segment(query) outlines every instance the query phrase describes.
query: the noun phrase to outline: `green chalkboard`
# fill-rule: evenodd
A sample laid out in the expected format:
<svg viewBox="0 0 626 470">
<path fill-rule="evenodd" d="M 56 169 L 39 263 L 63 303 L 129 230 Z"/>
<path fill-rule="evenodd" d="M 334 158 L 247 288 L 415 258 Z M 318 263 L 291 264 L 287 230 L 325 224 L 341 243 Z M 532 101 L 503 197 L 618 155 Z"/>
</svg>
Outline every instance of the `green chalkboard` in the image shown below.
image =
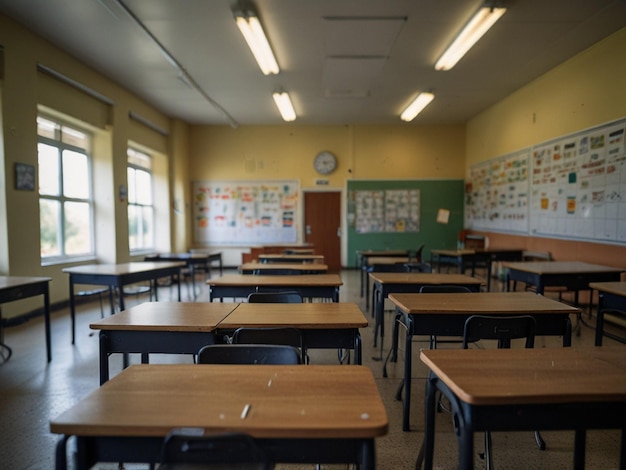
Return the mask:
<svg viewBox="0 0 626 470">
<path fill-rule="evenodd" d="M 347 227 L 348 266 L 355 266 L 357 261 L 356 253 L 360 250 L 398 250 L 402 249 L 415 250 L 424 243 L 423 260 L 429 261 L 431 249 L 453 249 L 457 247 L 457 241 L 458 233 L 463 229 L 464 215 L 464 180 L 353 180 L 348 182 Z M 419 231 L 408 231 L 362 232 L 357 229 L 355 199 L 355 192 L 364 191 L 386 191 L 388 190 L 419 190 Z M 449 210 L 449 219 L 447 224 L 437 223 L 437 216 L 440 209 Z"/>
</svg>

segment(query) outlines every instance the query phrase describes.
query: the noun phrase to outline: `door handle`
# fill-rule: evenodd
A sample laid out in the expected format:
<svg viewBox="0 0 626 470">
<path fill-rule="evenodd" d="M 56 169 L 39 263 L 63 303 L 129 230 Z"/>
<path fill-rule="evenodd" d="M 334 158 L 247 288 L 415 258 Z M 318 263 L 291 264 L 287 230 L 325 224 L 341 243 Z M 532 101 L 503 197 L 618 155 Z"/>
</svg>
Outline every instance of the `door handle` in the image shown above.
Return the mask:
<svg viewBox="0 0 626 470">
<path fill-rule="evenodd" d="M 337 237 L 339 237 L 340 239 L 341 235 L 341 229 L 340 226 L 337 230 Z"/>
<path fill-rule="evenodd" d="M 312 233 L 311 228 L 311 226 L 310 225 L 306 225 L 305 230 L 306 235 L 310 235 Z"/>
</svg>

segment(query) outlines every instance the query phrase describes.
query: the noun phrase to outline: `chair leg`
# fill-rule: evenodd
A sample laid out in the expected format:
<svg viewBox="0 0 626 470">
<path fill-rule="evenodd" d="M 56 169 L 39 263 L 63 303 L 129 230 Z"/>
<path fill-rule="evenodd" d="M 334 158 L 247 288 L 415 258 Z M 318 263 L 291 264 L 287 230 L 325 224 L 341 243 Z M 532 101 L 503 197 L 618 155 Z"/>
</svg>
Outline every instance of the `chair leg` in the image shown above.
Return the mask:
<svg viewBox="0 0 626 470">
<path fill-rule="evenodd" d="M 540 450 L 544 450 L 546 449 L 546 445 L 539 431 L 535 431 L 534 434 L 535 439 L 538 447 Z"/>
<path fill-rule="evenodd" d="M 492 443 L 490 431 L 486 431 L 484 435 L 485 454 L 486 470 L 493 470 L 492 451 Z"/>
</svg>

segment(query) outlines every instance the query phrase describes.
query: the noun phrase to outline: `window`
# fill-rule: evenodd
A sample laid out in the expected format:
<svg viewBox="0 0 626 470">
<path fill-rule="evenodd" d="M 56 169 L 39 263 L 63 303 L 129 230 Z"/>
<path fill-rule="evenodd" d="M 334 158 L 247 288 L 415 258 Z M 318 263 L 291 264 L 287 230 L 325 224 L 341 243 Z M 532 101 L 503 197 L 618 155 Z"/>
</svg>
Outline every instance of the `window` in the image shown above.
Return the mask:
<svg viewBox="0 0 626 470">
<path fill-rule="evenodd" d="M 154 246 L 154 214 L 153 191 L 152 160 L 151 156 L 129 147 L 127 152 L 128 162 L 127 178 L 128 182 L 128 215 L 129 237 L 129 247 L 131 252 L 152 250 Z"/>
<path fill-rule="evenodd" d="M 38 132 L 38 159 L 41 255 L 42 261 L 89 256 L 93 255 L 93 204 L 90 167 L 91 136 L 76 129 L 40 116 L 37 118 Z"/>
</svg>

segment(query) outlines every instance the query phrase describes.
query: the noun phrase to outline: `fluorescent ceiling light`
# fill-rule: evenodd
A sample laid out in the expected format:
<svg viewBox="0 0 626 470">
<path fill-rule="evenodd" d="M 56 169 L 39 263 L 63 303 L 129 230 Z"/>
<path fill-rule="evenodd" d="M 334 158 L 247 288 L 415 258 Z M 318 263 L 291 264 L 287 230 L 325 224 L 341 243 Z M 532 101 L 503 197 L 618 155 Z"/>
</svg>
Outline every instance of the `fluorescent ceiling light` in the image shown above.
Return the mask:
<svg viewBox="0 0 626 470">
<path fill-rule="evenodd" d="M 254 11 L 248 9 L 244 10 L 239 10 L 234 12 L 236 23 L 245 39 L 264 75 L 279 74 L 279 67 L 273 53 L 258 17 Z"/>
<path fill-rule="evenodd" d="M 483 6 L 474 16 L 464 28 L 454 41 L 435 64 L 435 69 L 444 71 L 452 68 L 467 52 L 491 27 L 506 11 L 506 8 L 500 7 Z"/>
<path fill-rule="evenodd" d="M 435 95 L 429 92 L 423 92 L 418 95 L 415 99 L 402 113 L 400 117 L 403 121 L 410 122 L 434 99 Z"/>
<path fill-rule="evenodd" d="M 275 92 L 273 95 L 274 100 L 284 121 L 290 122 L 296 120 L 296 114 L 291 102 L 289 95 L 285 92 Z"/>
</svg>

